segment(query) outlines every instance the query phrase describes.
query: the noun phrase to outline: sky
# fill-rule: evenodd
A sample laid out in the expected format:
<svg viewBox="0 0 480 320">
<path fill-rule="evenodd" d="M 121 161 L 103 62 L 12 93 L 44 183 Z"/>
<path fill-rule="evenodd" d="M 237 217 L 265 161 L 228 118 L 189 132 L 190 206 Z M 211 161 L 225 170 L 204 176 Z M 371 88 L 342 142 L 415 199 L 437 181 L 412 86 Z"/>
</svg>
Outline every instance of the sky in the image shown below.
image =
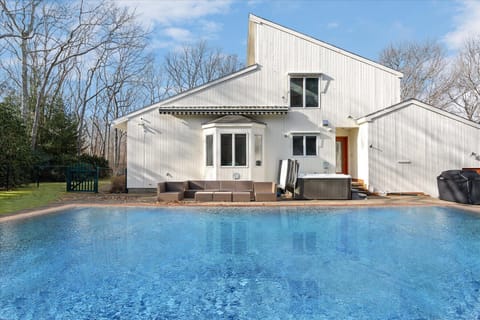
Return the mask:
<svg viewBox="0 0 480 320">
<path fill-rule="evenodd" d="M 480 36 L 480 0 L 403 0 L 398 1 L 390 0 L 351 1 L 307 0 L 302 1 L 288 0 L 224 0 L 218 1 L 194 0 L 114 0 L 118 4 L 135 10 L 142 24 L 151 30 L 149 49 L 162 56 L 167 52 L 190 42 L 205 39 L 213 48 L 221 48 L 224 53 L 238 55 L 241 61 L 245 61 L 248 24 L 248 15 L 251 13 L 284 26 L 372 60 L 377 60 L 382 49 L 389 45 L 406 41 L 439 40 L 446 48 L 449 56 L 453 56 L 467 37 Z"/>
</svg>

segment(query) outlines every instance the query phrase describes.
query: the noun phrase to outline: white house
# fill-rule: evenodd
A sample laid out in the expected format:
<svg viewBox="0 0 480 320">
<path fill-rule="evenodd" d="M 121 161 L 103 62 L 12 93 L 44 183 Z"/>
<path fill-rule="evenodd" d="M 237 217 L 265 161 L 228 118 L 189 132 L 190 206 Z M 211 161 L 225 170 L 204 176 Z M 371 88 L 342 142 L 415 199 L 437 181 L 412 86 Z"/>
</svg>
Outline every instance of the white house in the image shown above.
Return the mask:
<svg viewBox="0 0 480 320">
<path fill-rule="evenodd" d="M 362 57 L 256 16 L 250 15 L 246 67 L 230 75 L 187 91 L 117 119 L 113 125 L 127 132 L 127 189 L 132 190 L 154 189 L 158 181 L 198 179 L 240 179 L 262 181 L 276 181 L 279 159 L 298 159 L 302 173 L 345 173 L 364 182 L 372 192 L 423 192 L 437 196 L 436 177 L 443 170 L 466 167 L 479 167 L 480 163 L 471 153 L 480 153 L 480 125 L 415 100 L 400 102 L 400 85 L 401 73 Z"/>
</svg>

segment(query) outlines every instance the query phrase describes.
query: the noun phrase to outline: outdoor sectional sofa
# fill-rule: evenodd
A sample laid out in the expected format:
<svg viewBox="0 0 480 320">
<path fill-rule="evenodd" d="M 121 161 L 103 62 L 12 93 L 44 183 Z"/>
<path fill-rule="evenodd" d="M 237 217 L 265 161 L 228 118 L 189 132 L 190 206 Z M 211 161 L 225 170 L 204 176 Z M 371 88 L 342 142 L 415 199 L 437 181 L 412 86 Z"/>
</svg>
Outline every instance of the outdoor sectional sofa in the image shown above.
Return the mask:
<svg viewBox="0 0 480 320">
<path fill-rule="evenodd" d="M 162 182 L 158 183 L 157 188 L 157 197 L 158 201 L 179 201 L 184 199 L 184 194 L 187 183 L 185 182 L 176 182 L 171 181 L 167 182 Z"/>
<path fill-rule="evenodd" d="M 158 183 L 157 193 L 158 201 L 179 201 L 185 198 L 190 199 L 194 199 L 200 202 L 213 201 L 232 202 L 248 202 L 253 200 L 258 201 L 276 201 L 276 185 L 272 182 L 255 182 L 248 180 L 190 180 L 188 181 L 182 181 L 174 182 L 170 181 Z"/>
</svg>

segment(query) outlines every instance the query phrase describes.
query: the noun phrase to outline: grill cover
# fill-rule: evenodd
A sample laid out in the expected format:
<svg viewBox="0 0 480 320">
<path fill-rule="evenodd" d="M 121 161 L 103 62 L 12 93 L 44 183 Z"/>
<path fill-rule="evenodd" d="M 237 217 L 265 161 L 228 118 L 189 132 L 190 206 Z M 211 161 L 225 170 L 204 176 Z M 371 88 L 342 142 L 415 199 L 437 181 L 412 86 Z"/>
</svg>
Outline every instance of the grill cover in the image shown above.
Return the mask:
<svg viewBox="0 0 480 320">
<path fill-rule="evenodd" d="M 480 175 L 474 171 L 462 170 L 450 170 L 442 172 L 437 178 L 437 182 L 439 191 L 439 198 L 443 200 L 456 202 L 466 204 L 480 204 Z"/>
</svg>

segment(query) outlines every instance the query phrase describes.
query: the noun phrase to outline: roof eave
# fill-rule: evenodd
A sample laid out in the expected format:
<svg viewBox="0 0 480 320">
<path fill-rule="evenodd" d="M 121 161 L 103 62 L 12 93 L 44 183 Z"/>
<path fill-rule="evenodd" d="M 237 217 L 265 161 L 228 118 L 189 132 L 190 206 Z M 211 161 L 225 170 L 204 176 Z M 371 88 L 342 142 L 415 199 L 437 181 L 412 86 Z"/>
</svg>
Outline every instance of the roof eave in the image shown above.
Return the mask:
<svg viewBox="0 0 480 320">
<path fill-rule="evenodd" d="M 410 98 L 410 99 L 403 101 L 383 109 L 377 111 L 360 118 L 356 119 L 358 124 L 370 122 L 387 114 L 392 113 L 400 109 L 407 107 L 412 104 L 417 105 L 417 106 L 428 110 L 462 123 L 478 129 L 480 129 L 480 124 L 462 117 L 455 114 L 435 107 L 414 98 Z"/>
<path fill-rule="evenodd" d="M 132 112 L 122 117 L 120 117 L 114 120 L 113 123 L 121 123 L 127 121 L 132 118 L 139 115 L 149 111 L 163 105 L 167 104 L 199 91 L 204 90 L 208 88 L 216 85 L 225 81 L 228 81 L 232 79 L 247 73 L 260 69 L 260 65 L 256 64 L 253 64 L 235 72 L 220 78 L 183 92 L 143 108 Z"/>
</svg>

